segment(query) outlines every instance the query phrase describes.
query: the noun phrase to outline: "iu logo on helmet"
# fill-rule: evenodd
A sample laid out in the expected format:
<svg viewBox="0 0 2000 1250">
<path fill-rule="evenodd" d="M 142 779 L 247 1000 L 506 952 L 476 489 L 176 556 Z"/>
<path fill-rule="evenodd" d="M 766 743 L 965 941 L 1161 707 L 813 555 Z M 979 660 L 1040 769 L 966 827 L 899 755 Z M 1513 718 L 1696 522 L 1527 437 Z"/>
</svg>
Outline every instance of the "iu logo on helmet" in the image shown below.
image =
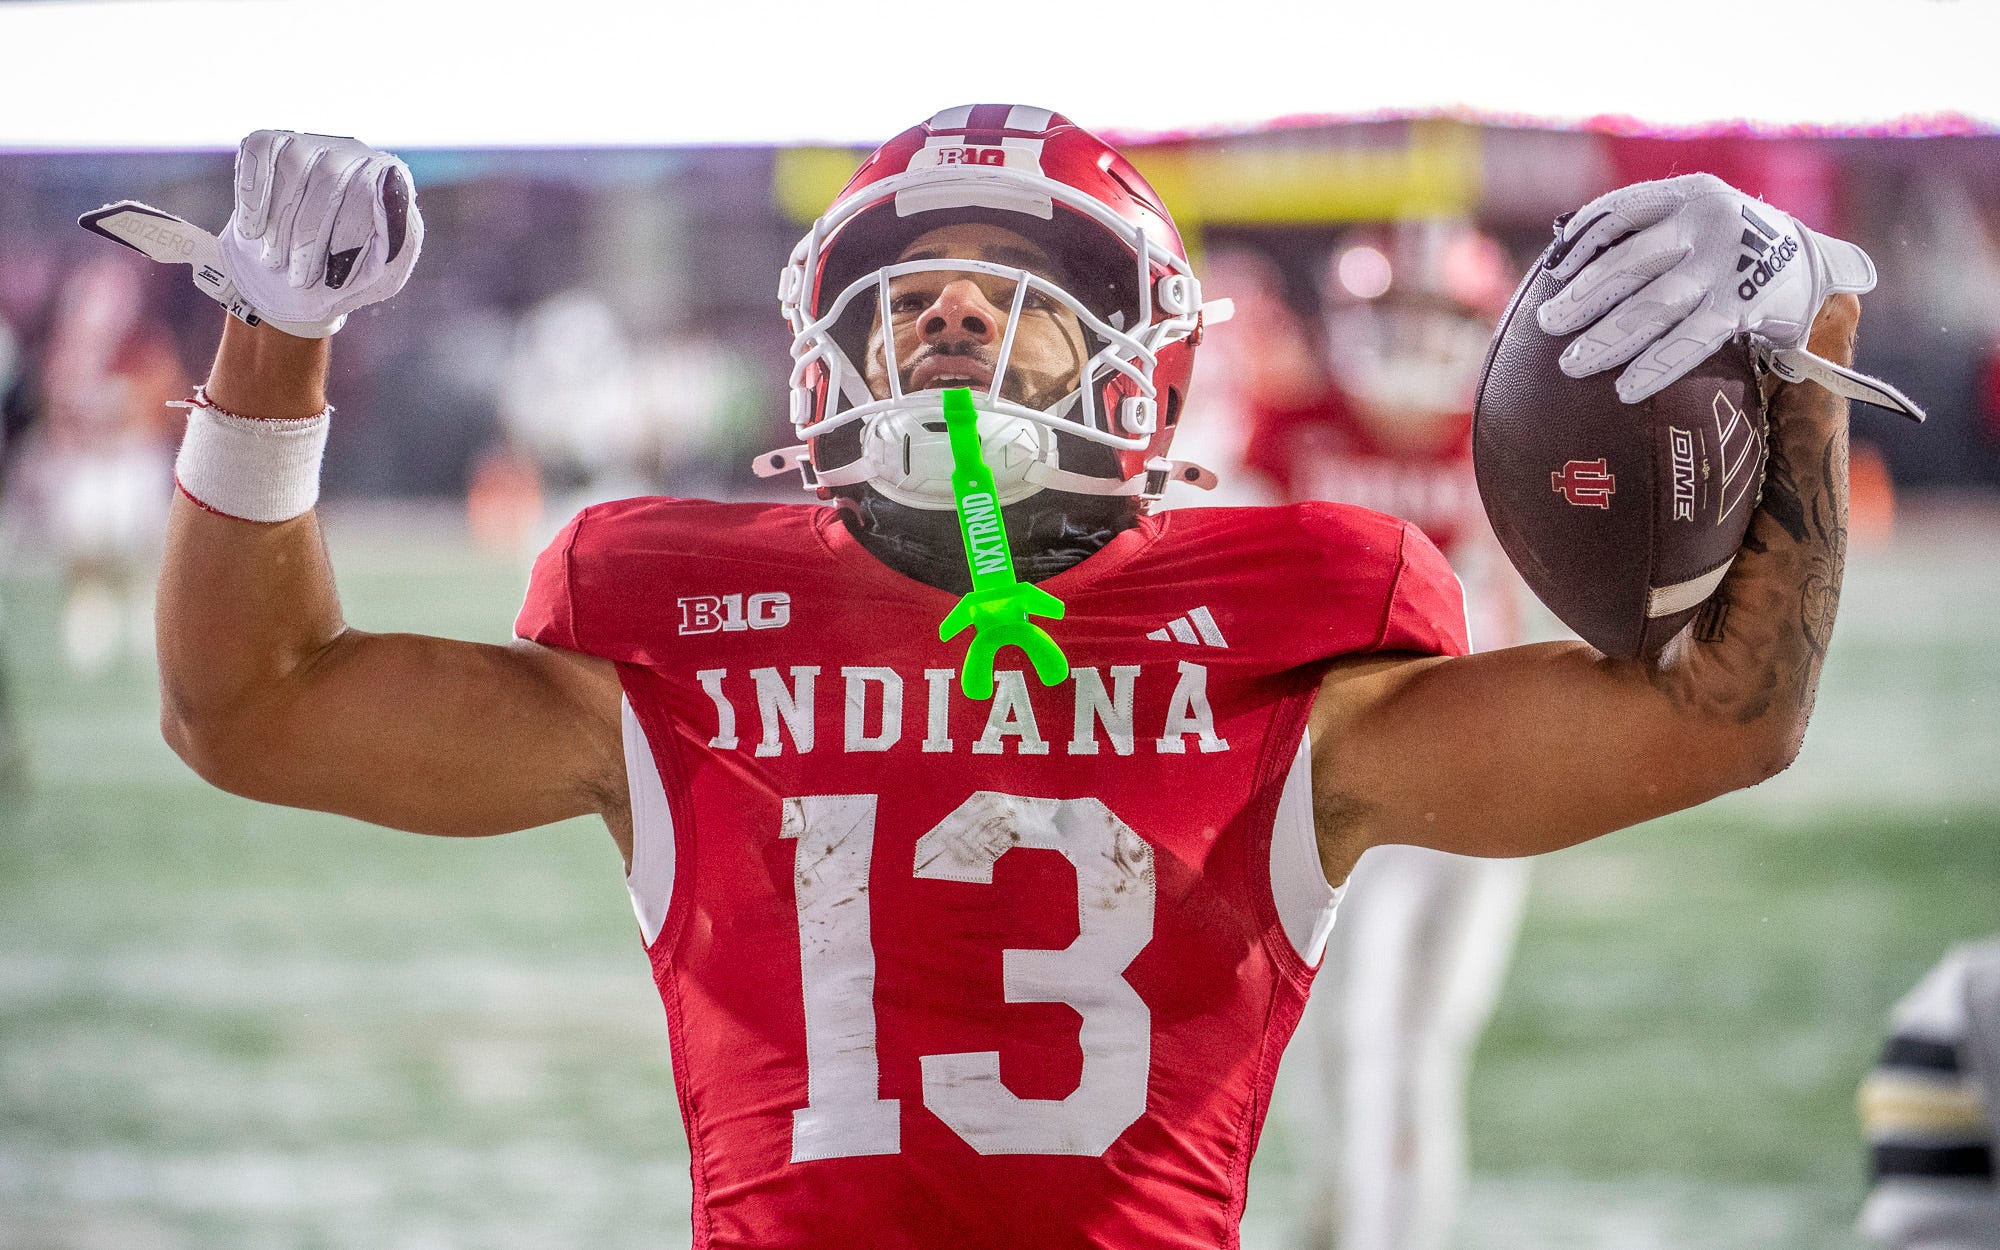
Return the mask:
<svg viewBox="0 0 2000 1250">
<path fill-rule="evenodd" d="M 1608 470 L 1608 463 L 1603 457 L 1592 460 L 1572 460 L 1567 462 L 1561 472 L 1552 473 L 1552 490 L 1563 495 L 1571 506 L 1586 506 L 1609 509 L 1611 496 L 1615 493 L 1615 478 Z"/>
</svg>

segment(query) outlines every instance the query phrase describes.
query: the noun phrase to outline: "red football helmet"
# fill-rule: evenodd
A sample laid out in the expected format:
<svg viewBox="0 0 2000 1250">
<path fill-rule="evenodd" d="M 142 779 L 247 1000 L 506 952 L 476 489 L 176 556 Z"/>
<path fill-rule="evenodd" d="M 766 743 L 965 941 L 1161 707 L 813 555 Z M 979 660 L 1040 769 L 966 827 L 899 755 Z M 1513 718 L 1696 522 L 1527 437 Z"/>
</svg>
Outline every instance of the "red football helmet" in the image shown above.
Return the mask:
<svg viewBox="0 0 2000 1250">
<path fill-rule="evenodd" d="M 764 455 L 754 466 L 765 477 L 796 467 L 812 490 L 869 481 L 891 499 L 919 508 L 950 509 L 949 458 L 938 388 L 904 394 L 892 333 L 871 349 L 871 327 L 887 323 L 889 282 L 907 273 L 944 270 L 993 275 L 1011 294 L 1012 306 L 992 381 L 974 393 L 985 454 L 1005 503 L 1045 489 L 1156 500 L 1170 480 L 1213 486 L 1213 474 L 1165 455 L 1182 411 L 1202 328 L 1228 317 L 1228 301 L 1204 302 L 1177 230 L 1150 186 L 1118 152 L 1058 114 L 1022 105 L 970 105 L 949 109 L 886 142 L 869 158 L 794 250 L 780 278 L 780 305 L 792 329 L 791 420 L 804 444 Z M 1075 390 L 1041 408 L 1001 396 L 1016 320 L 1030 297 L 1060 304 L 1076 317 L 1088 354 Z M 1060 272 L 1047 274 L 971 258 L 897 260 L 907 245 L 925 232 L 966 220 L 1004 226 L 1039 245 Z M 872 394 L 864 365 L 880 363 L 889 395 Z"/>
</svg>

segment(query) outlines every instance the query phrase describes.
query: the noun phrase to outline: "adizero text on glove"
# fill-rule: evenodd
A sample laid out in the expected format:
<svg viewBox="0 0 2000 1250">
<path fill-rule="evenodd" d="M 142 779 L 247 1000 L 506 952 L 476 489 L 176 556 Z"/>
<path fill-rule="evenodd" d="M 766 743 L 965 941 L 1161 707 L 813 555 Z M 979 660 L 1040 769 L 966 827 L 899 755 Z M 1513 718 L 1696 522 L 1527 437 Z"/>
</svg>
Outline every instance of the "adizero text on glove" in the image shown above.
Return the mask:
<svg viewBox="0 0 2000 1250">
<path fill-rule="evenodd" d="M 161 262 L 189 264 L 197 286 L 239 319 L 312 339 L 336 333 L 350 311 L 394 296 L 406 282 L 420 252 L 424 230 L 408 168 L 400 160 L 350 138 L 277 131 L 257 131 L 239 147 L 234 184 L 235 208 L 220 238 L 172 214 L 136 201 L 120 201 L 81 215 L 79 225 Z"/>
</svg>

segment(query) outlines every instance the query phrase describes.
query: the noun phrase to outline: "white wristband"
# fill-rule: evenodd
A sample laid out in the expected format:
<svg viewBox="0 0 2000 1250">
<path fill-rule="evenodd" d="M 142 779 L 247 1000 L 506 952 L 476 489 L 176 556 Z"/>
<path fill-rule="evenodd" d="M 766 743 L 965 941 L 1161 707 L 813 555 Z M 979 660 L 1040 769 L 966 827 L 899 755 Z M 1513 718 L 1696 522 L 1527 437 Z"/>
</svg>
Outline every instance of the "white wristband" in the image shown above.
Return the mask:
<svg viewBox="0 0 2000 1250">
<path fill-rule="evenodd" d="M 190 409 L 188 424 L 176 463 L 176 482 L 191 501 L 209 511 L 241 520 L 269 523 L 290 520 L 314 508 L 318 497 L 320 466 L 330 423 L 331 407 L 310 418 L 275 420 L 244 417 L 217 408 L 199 388 L 193 401 L 176 404 Z"/>
</svg>

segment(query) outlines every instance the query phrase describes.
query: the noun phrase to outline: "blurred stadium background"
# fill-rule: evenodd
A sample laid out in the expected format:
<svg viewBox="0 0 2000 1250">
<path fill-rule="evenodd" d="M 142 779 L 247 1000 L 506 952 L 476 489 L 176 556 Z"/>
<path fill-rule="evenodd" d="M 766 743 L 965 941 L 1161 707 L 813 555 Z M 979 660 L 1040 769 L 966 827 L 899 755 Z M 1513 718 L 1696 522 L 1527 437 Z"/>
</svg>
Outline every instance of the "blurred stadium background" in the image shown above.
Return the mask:
<svg viewBox="0 0 2000 1250">
<path fill-rule="evenodd" d="M 159 742 L 140 573 L 78 563 L 62 510 L 64 460 L 123 446 L 142 497 L 165 499 L 172 429 L 157 401 L 204 373 L 220 315 L 175 269 L 151 268 L 74 229 L 75 214 L 113 198 L 138 197 L 213 226 L 228 214 L 231 129 L 187 150 L 130 131 L 38 142 L 35 119 L 12 114 L 0 149 L 0 691 L 0 1250 L 174 1247 L 629 1247 L 686 1244 L 689 1186 L 662 1025 L 608 839 L 583 822 L 468 845 L 239 802 L 203 786 Z M 1861 366 L 1900 383 L 1933 413 L 1923 430 L 1857 409 L 1857 508 L 1848 592 L 1814 727 L 1798 766 L 1759 789 L 1544 860 L 1517 962 L 1473 1073 L 1473 1180 L 1459 1246 L 1708 1250 L 1852 1246 L 1865 1165 L 1852 1094 L 1882 1036 L 1887 1007 L 1949 944 L 2000 928 L 2000 304 L 2000 140 L 1990 123 L 1938 111 L 1867 123 L 1646 121 L 1594 106 L 1551 122 L 1452 105 L 1362 118 L 1264 113 L 1265 124 L 1166 128 L 1049 99 L 1087 125 L 1127 138 L 1212 275 L 1264 275 L 1283 310 L 1310 327 L 1327 261 L 1362 227 L 1430 217 L 1473 220 L 1525 264 L 1558 213 L 1622 182 L 1705 168 L 1871 250 L 1885 281 L 1867 300 Z M 582 501 L 624 493 L 790 498 L 747 472 L 750 455 L 789 439 L 774 276 L 791 243 L 859 161 L 860 146 L 793 142 L 514 146 L 483 139 L 406 148 L 431 232 L 417 278 L 399 299 L 357 315 L 339 339 L 326 493 L 331 546 L 354 623 L 503 640 L 536 546 Z M 1244 433 L 1230 363 L 1256 346 L 1212 336 L 1184 438 L 1226 466 Z M 1289 1170 L 1312 1147 L 1273 1128 L 1254 1174 L 1245 1245 L 1282 1246 Z M 898 85 L 889 131 L 961 96 L 1021 93 L 986 83 Z M 111 528 L 144 534 L 147 508 Z"/>
</svg>

